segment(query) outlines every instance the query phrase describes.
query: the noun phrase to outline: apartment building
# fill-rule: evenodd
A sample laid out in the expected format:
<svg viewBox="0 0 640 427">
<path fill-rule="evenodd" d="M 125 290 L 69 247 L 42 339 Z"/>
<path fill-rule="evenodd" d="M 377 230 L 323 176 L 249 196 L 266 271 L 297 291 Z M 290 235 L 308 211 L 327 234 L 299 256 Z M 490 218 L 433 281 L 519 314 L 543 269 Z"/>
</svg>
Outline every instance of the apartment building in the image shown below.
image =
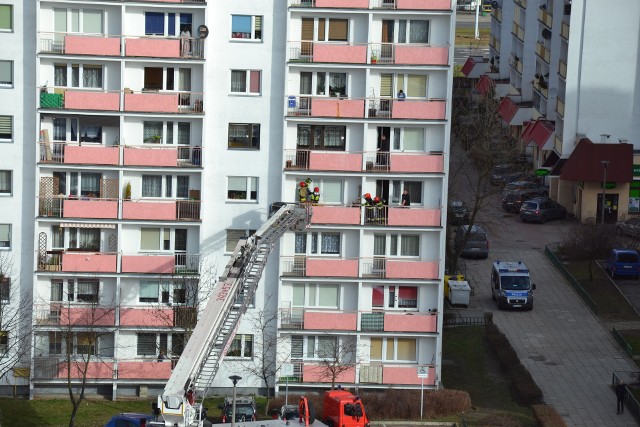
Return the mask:
<svg viewBox="0 0 640 427">
<path fill-rule="evenodd" d="M 306 200 L 313 205 L 312 225 L 307 232 L 287 233 L 281 243 L 278 335 L 282 369 L 278 386 L 305 388 L 336 383 L 374 388 L 401 387 L 437 387 L 440 381 L 444 257 L 449 146 L 454 19 L 455 6 L 448 0 L 333 0 L 290 0 L 288 10 L 282 198 L 291 202 Z"/>
<path fill-rule="evenodd" d="M 0 54 L 0 92 L 2 99 L 0 107 L 0 143 L 2 155 L 0 159 L 0 200 L 2 204 L 0 215 L 0 355 L 0 368 L 3 374 L 0 384 L 2 392 L 11 393 L 15 390 L 23 391 L 28 388 L 29 346 L 28 332 L 31 321 L 30 314 L 31 310 L 30 297 L 32 285 L 33 231 L 32 213 L 34 208 L 34 200 L 31 196 L 34 182 L 33 160 L 36 146 L 32 143 L 36 119 L 34 113 L 35 106 L 32 82 L 34 78 L 32 59 L 34 55 L 35 37 L 30 24 L 35 19 L 35 7 L 28 2 L 10 0 L 0 2 L 0 43 L 2 47 Z"/>
<path fill-rule="evenodd" d="M 510 127 L 511 134 L 530 154 L 535 168 L 545 168 L 551 172 L 547 179 L 551 195 L 582 220 L 595 219 L 609 223 L 640 212 L 638 205 L 640 194 L 632 169 L 627 165 L 637 163 L 637 159 L 621 160 L 634 155 L 623 144 L 631 144 L 636 151 L 640 143 L 635 136 L 638 132 L 637 108 L 640 98 L 635 83 L 639 67 L 637 22 L 640 17 L 640 6 L 623 1 L 601 2 L 545 0 L 501 0 L 493 10 L 489 58 L 470 58 L 462 69 L 469 78 L 480 78 L 475 90 L 485 95 L 490 87 L 501 100 L 500 113 L 505 125 Z M 582 140 L 596 146 L 578 151 L 572 160 L 572 155 Z M 606 167 L 610 165 L 607 177 L 608 194 L 601 194 Z M 577 172 L 575 165 L 589 163 L 584 172 Z M 563 173 L 563 168 L 568 160 L 570 168 Z M 597 144 L 608 144 L 606 148 L 599 148 Z"/>
</svg>

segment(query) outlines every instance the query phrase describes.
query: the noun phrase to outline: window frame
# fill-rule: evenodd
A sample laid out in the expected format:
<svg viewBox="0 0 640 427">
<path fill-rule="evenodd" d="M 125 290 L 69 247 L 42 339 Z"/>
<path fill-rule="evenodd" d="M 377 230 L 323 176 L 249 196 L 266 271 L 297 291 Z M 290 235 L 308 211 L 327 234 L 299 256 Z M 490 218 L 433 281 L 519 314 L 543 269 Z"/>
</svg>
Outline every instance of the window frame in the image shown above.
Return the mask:
<svg viewBox="0 0 640 427">
<path fill-rule="evenodd" d="M 14 88 L 15 84 L 15 65 L 13 60 L 10 60 L 0 59 L 0 63 L 7 63 L 9 64 L 10 72 L 10 82 L 0 82 L 0 88 Z"/>
<path fill-rule="evenodd" d="M 14 121 L 14 116 L 10 115 L 0 115 L 0 121 L 4 122 L 6 119 L 9 129 L 9 138 L 4 138 L 0 137 L 0 143 L 13 143 L 14 141 L 15 136 Z"/>
<path fill-rule="evenodd" d="M 0 175 L 6 173 L 8 173 L 8 180 L 7 178 L 9 188 L 5 192 L 0 186 L 0 197 L 5 197 L 14 195 L 13 194 L 13 170 L 0 170 Z M 1 178 L 0 182 L 2 182 Z"/>
<path fill-rule="evenodd" d="M 227 197 L 226 202 L 232 202 L 257 203 L 259 196 L 259 177 L 243 176 L 227 176 L 227 181 L 226 185 L 227 191 Z M 229 187 L 230 181 L 233 177 L 237 179 L 244 178 L 245 180 L 245 190 L 230 190 Z M 245 194 L 244 198 L 242 197 L 230 197 L 230 193 L 231 191 L 240 193 L 244 192 Z M 252 180 L 255 180 L 255 196 L 254 198 L 252 194 L 254 190 L 251 190 L 252 186 Z M 238 196 L 242 196 L 239 193 Z"/>
<path fill-rule="evenodd" d="M 257 96 L 261 95 L 262 87 L 262 74 L 261 70 L 253 69 L 231 69 L 230 72 L 230 90 L 229 88 L 230 95 L 235 96 L 243 95 L 250 96 Z M 244 73 L 244 90 L 240 91 L 234 91 L 233 88 L 234 77 L 234 73 Z M 257 73 L 258 82 L 258 86 L 257 91 L 253 91 L 251 83 L 254 73 Z"/>
<path fill-rule="evenodd" d="M 0 251 L 5 250 L 11 250 L 12 248 L 12 224 L 10 223 L 1 223 L 0 226 L 7 226 L 8 234 L 8 240 L 1 240 L 4 236 L 0 235 Z M 7 243 L 6 245 L 3 243 Z"/>
<path fill-rule="evenodd" d="M 296 128 L 296 147 L 299 149 L 329 151 L 338 151 L 342 152 L 346 151 L 347 131 L 347 127 L 343 125 L 330 125 L 298 124 Z M 327 145 L 327 130 L 331 129 L 336 129 L 340 135 L 340 138 L 343 143 L 337 146 L 333 145 Z M 304 132 L 308 131 L 309 135 L 309 144 L 301 144 L 300 142 L 304 135 L 301 136 L 301 130 L 303 134 Z M 316 138 L 320 139 L 320 144 L 316 145 Z"/>
<path fill-rule="evenodd" d="M 236 334 L 231 343 L 227 352 L 225 359 L 244 360 L 249 360 L 253 359 L 254 349 L 254 335 L 250 334 Z M 238 354 L 231 354 L 233 350 L 233 352 L 238 352 Z"/>
<path fill-rule="evenodd" d="M 228 123 L 228 149 L 260 150 L 260 137 L 261 127 L 260 123 Z M 237 126 L 239 131 L 243 125 L 248 139 L 245 143 L 241 139 L 234 136 L 232 142 L 232 126 Z"/>
<path fill-rule="evenodd" d="M 0 4 L 0 11 L 4 7 L 8 8 L 8 12 L 9 14 L 8 18 L 9 24 L 9 28 L 0 28 L 0 32 L 13 32 L 14 30 L 13 8 L 13 5 L 9 4 Z"/>
<path fill-rule="evenodd" d="M 414 338 L 402 337 L 371 337 L 370 339 L 369 356 L 369 360 L 377 362 L 383 362 L 406 363 L 408 364 L 417 363 L 419 357 L 418 352 L 418 340 Z M 414 360 L 398 359 L 398 341 L 414 341 L 415 355 Z M 370 350 L 372 349 L 374 340 L 380 343 L 381 358 L 373 357 Z M 391 351 L 393 352 L 393 356 L 389 358 L 389 343 L 393 343 Z"/>
<path fill-rule="evenodd" d="M 54 63 L 54 75 L 53 79 L 54 83 L 54 87 L 58 88 L 75 89 L 80 89 L 92 91 L 103 91 L 105 87 L 107 65 L 101 64 L 82 63 L 78 62 L 79 63 Z M 84 78 L 85 66 L 88 69 L 100 69 L 100 86 L 84 86 Z M 65 85 L 56 85 L 55 68 L 60 68 L 62 67 L 66 67 Z M 73 78 L 74 70 L 77 67 L 78 73 L 78 84 L 74 86 Z"/>
<path fill-rule="evenodd" d="M 230 41 L 253 42 L 262 42 L 264 33 L 264 15 L 253 15 L 235 14 L 231 14 L 231 21 L 230 26 L 231 30 L 230 35 Z M 234 31 L 234 17 L 250 17 L 251 20 L 250 25 L 250 34 L 242 31 Z M 249 34 L 249 37 L 245 37 L 239 36 L 243 34 Z M 259 29 L 256 25 L 259 20 Z"/>
</svg>

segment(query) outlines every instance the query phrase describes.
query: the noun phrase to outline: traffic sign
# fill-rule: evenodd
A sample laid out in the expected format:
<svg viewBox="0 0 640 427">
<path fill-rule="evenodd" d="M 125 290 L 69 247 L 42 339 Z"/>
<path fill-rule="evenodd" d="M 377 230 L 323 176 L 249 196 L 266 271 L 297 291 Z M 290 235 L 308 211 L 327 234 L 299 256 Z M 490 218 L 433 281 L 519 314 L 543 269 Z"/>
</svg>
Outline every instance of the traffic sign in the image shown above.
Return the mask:
<svg viewBox="0 0 640 427">
<path fill-rule="evenodd" d="M 294 372 L 294 365 L 289 363 L 286 363 L 281 365 L 281 376 L 286 377 L 288 377 L 293 376 Z"/>
<path fill-rule="evenodd" d="M 417 368 L 417 374 L 418 378 L 428 378 L 428 367 L 426 366 L 420 366 L 418 367 Z"/>
</svg>

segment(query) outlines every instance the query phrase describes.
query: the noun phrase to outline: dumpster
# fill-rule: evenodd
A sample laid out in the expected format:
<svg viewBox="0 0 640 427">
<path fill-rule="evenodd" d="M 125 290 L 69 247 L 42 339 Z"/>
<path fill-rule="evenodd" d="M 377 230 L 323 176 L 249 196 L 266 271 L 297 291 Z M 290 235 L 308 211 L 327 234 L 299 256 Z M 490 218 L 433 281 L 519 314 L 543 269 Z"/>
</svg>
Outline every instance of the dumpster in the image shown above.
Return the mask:
<svg viewBox="0 0 640 427">
<path fill-rule="evenodd" d="M 471 288 L 467 281 L 454 281 L 450 280 L 448 283 L 448 289 L 447 296 L 449 300 L 452 305 L 461 305 L 465 307 L 469 305 L 470 298 Z"/>
</svg>

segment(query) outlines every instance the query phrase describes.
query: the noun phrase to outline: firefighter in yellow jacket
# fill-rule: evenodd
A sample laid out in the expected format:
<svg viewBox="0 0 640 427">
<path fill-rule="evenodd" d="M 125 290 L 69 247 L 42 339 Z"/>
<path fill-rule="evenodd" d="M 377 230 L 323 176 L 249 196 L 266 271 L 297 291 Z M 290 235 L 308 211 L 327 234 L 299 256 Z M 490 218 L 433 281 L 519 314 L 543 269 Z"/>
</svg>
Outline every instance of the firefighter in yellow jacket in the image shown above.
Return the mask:
<svg viewBox="0 0 640 427">
<path fill-rule="evenodd" d="M 300 203 L 306 203 L 307 199 L 308 191 L 306 183 L 302 180 L 299 184 L 298 194 Z"/>
</svg>

